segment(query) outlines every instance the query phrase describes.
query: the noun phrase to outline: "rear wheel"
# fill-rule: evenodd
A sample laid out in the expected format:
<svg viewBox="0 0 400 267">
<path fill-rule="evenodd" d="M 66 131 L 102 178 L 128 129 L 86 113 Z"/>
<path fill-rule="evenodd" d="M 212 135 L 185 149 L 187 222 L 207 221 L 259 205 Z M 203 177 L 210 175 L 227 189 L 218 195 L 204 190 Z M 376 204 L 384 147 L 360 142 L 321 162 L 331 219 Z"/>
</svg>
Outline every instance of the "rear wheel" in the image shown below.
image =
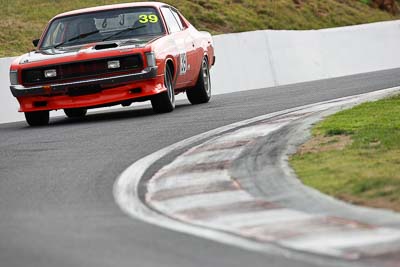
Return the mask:
<svg viewBox="0 0 400 267">
<path fill-rule="evenodd" d="M 50 116 L 49 115 L 49 111 L 37 111 L 33 112 L 25 112 L 25 114 L 26 122 L 31 126 L 41 126 L 48 125 Z"/>
<path fill-rule="evenodd" d="M 77 118 L 84 117 L 87 113 L 87 109 L 83 108 L 75 108 L 73 109 L 64 109 L 64 113 L 65 113 L 67 117 L 72 118 Z"/>
<path fill-rule="evenodd" d="M 173 82 L 172 73 L 170 69 L 171 68 L 167 66 L 165 71 L 164 80 L 164 84 L 167 89 L 167 91 L 163 92 L 152 97 L 151 102 L 154 112 L 159 113 L 164 113 L 171 112 L 174 110 L 175 106 L 175 98 Z"/>
<path fill-rule="evenodd" d="M 189 100 L 191 104 L 198 104 L 205 103 L 209 102 L 209 101 L 211 97 L 211 84 L 209 66 L 208 61 L 206 57 L 204 57 L 202 63 L 202 64 L 196 85 L 193 88 L 187 89 L 186 93 Z"/>
</svg>

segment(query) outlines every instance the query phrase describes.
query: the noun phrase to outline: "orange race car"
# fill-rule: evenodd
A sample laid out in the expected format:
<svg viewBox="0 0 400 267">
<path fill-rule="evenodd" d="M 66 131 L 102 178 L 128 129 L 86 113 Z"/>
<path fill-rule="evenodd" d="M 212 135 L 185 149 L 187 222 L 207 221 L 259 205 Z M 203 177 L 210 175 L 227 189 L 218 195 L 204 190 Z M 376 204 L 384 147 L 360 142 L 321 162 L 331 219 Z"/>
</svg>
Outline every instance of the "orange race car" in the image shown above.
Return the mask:
<svg viewBox="0 0 400 267">
<path fill-rule="evenodd" d="M 208 102 L 211 96 L 210 69 L 215 62 L 212 37 L 209 33 L 197 31 L 175 8 L 163 3 L 151 2 L 134 3 L 103 6 L 78 10 L 61 14 L 53 18 L 48 24 L 40 39 L 33 42 L 37 49 L 16 59 L 10 68 L 11 93 L 16 97 L 20 105 L 20 112 L 24 112 L 28 124 L 32 126 L 45 125 L 49 123 L 49 111 L 63 109 L 68 117 L 80 117 L 86 115 L 87 109 L 121 104 L 127 106 L 133 102 L 150 100 L 154 111 L 158 113 L 173 111 L 175 104 L 175 95 L 185 91 L 190 102 L 196 104 Z"/>
</svg>

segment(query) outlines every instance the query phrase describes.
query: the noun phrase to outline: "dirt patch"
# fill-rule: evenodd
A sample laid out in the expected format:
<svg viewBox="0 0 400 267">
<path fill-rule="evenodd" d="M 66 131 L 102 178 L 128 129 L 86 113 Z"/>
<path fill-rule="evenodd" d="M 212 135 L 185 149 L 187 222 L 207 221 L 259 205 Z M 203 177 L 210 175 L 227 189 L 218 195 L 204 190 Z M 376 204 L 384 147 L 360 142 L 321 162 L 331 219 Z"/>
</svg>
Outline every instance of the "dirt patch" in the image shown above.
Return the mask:
<svg viewBox="0 0 400 267">
<path fill-rule="evenodd" d="M 400 205 L 398 201 L 389 201 L 389 200 L 385 198 L 367 199 L 347 194 L 341 194 L 337 196 L 336 197 L 344 201 L 355 205 L 362 206 L 366 206 L 376 208 L 380 208 L 387 209 L 395 211 L 400 212 Z"/>
<path fill-rule="evenodd" d="M 372 2 L 372 6 L 376 8 L 381 8 L 379 9 L 384 10 L 394 15 L 395 15 L 399 13 L 399 9 L 397 4 L 395 0 L 373 0 Z"/>
<path fill-rule="evenodd" d="M 344 148 L 352 143 L 352 140 L 350 136 L 346 135 L 342 135 L 328 136 L 319 135 L 313 137 L 305 143 L 299 147 L 298 151 L 297 153 L 301 155 L 308 153 L 318 153 L 327 151 L 338 150 L 343 150 Z"/>
</svg>

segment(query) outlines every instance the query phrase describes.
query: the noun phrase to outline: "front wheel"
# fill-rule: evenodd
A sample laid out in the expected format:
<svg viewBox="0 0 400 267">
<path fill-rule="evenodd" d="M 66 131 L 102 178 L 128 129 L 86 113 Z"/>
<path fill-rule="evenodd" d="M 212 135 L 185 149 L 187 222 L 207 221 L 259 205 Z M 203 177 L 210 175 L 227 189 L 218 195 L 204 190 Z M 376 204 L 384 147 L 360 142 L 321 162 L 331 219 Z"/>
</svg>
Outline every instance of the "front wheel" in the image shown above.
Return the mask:
<svg viewBox="0 0 400 267">
<path fill-rule="evenodd" d="M 192 88 L 187 89 L 186 93 L 189 100 L 191 104 L 198 104 L 205 103 L 209 102 L 209 101 L 211 97 L 211 83 L 209 67 L 207 58 L 205 57 L 204 56 L 199 74 L 196 85 Z"/>
<path fill-rule="evenodd" d="M 173 82 L 172 74 L 170 69 L 167 65 L 164 76 L 164 84 L 167 90 L 167 91 L 158 94 L 152 97 L 151 101 L 152 107 L 154 112 L 159 113 L 164 113 L 171 112 L 174 110 L 175 106 L 175 98 Z"/>
<path fill-rule="evenodd" d="M 32 112 L 25 112 L 25 114 L 26 122 L 31 126 L 41 126 L 48 125 L 50 116 L 49 115 L 49 111 L 36 111 Z"/>
<path fill-rule="evenodd" d="M 73 109 L 64 109 L 64 113 L 65 113 L 67 117 L 72 118 L 77 118 L 84 117 L 87 113 L 87 109 L 83 108 L 75 108 Z"/>
</svg>

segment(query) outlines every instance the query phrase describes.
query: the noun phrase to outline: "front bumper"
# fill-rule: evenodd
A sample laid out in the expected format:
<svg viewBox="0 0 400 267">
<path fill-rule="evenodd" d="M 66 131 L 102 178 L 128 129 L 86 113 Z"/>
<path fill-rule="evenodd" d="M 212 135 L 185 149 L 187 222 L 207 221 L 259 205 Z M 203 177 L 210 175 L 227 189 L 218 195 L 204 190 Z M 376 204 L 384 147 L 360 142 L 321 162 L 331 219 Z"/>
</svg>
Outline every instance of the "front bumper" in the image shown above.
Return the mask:
<svg viewBox="0 0 400 267">
<path fill-rule="evenodd" d="M 63 94 L 67 93 L 68 88 L 75 87 L 80 87 L 98 85 L 104 86 L 111 85 L 117 85 L 136 81 L 154 78 L 157 76 L 158 67 L 149 67 L 138 73 L 127 74 L 123 75 L 104 78 L 91 79 L 82 81 L 71 82 L 65 83 L 52 84 L 48 86 L 38 86 L 26 87 L 22 85 L 14 85 L 10 86 L 11 91 L 14 97 L 37 96 L 53 94 Z"/>
<path fill-rule="evenodd" d="M 17 88 L 19 95 L 17 99 L 20 105 L 19 112 L 30 112 L 44 110 L 55 110 L 75 108 L 93 108 L 105 106 L 110 106 L 124 103 L 149 100 L 152 96 L 158 94 L 167 90 L 164 85 L 164 74 L 157 74 L 157 68 L 152 69 L 147 69 L 140 73 L 125 75 L 120 76 L 93 80 L 88 80 L 75 83 L 52 85 L 49 92 L 44 88 L 38 87 L 32 91 L 32 87 L 28 88 Z M 96 87 L 93 92 L 91 86 Z M 53 90 L 57 87 L 57 91 Z M 77 92 L 79 94 L 72 94 Z"/>
</svg>

